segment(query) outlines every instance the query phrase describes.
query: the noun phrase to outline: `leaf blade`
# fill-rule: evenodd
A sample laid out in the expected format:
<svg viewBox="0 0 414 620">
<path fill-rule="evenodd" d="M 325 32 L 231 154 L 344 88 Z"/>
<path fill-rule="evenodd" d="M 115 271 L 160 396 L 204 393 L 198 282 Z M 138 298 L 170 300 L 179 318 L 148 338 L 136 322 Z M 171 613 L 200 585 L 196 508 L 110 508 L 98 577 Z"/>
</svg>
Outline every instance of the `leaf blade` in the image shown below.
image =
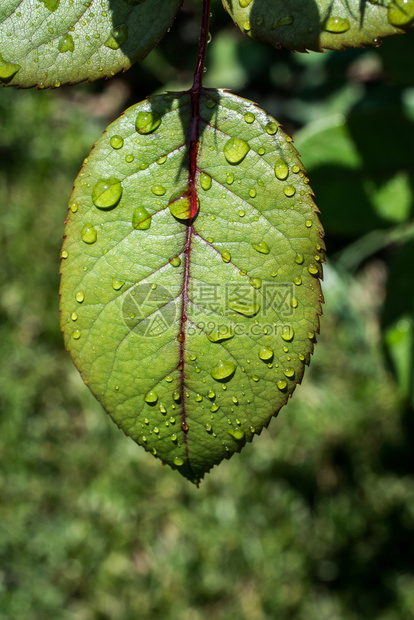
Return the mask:
<svg viewBox="0 0 414 620">
<path fill-rule="evenodd" d="M 168 4 L 160 0 L 145 0 L 141 2 L 132 2 L 125 0 L 109 0 L 85 2 L 77 0 L 70 5 L 58 0 L 44 0 L 34 9 L 31 0 L 8 0 L 0 9 L 0 84 L 27 88 L 36 86 L 40 88 L 57 87 L 61 85 L 112 76 L 119 71 L 128 69 L 135 61 L 142 60 L 161 39 L 172 23 L 181 5 L 183 0 L 169 0 Z"/>
<path fill-rule="evenodd" d="M 308 50 L 319 51 L 326 49 L 341 50 L 347 47 L 361 47 L 367 44 L 376 44 L 384 37 L 401 33 L 414 26 L 414 0 L 393 0 L 387 3 L 352 0 L 333 3 L 327 0 L 303 0 L 294 3 L 290 2 L 288 9 L 285 3 L 279 0 L 223 0 L 223 5 L 242 32 L 253 38 L 270 44 L 276 47 L 284 47 L 292 50 L 304 52 Z"/>
<path fill-rule="evenodd" d="M 200 110 L 196 187 L 200 210 L 194 220 L 184 221 L 170 209 L 179 195 L 186 196 L 189 180 L 189 135 L 193 117 L 190 93 L 154 97 L 127 110 L 98 141 L 75 184 L 63 251 L 61 294 L 61 316 L 66 345 L 85 380 L 118 425 L 138 442 L 194 482 L 212 467 L 235 452 L 263 428 L 286 401 L 300 380 L 313 348 L 314 333 L 318 331 L 321 297 L 319 278 L 323 256 L 322 232 L 307 180 L 290 140 L 273 120 L 253 104 L 225 92 L 203 89 Z M 93 205 L 92 191 L 102 178 L 120 179 L 123 189 L 121 201 L 110 211 Z M 153 133 L 137 135 L 136 118 L 141 112 L 156 113 L 163 121 Z M 97 240 L 92 245 L 82 241 L 82 228 L 88 223 L 97 230 Z M 133 222 L 136 209 L 152 219 L 149 227 L 135 229 Z M 275 174 L 275 165 L 283 156 L 290 170 L 281 182 Z M 123 136 L 123 149 L 111 148 L 112 135 Z M 229 141 L 243 150 L 225 154 Z"/>
</svg>

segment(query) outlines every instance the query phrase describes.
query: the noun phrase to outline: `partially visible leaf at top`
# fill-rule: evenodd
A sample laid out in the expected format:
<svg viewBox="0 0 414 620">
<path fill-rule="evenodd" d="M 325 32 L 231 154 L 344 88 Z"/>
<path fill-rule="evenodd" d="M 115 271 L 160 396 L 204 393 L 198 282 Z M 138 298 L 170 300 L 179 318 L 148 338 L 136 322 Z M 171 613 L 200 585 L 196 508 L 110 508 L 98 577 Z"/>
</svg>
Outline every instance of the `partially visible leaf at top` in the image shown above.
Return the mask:
<svg viewBox="0 0 414 620">
<path fill-rule="evenodd" d="M 128 109 L 98 140 L 76 181 L 69 208 L 61 267 L 61 322 L 66 345 L 87 384 L 119 426 L 138 443 L 191 480 L 198 481 L 211 467 L 238 451 L 258 433 L 282 407 L 301 380 L 318 332 L 322 297 L 319 283 L 324 257 L 322 230 L 305 173 L 291 141 L 276 121 L 252 103 L 225 92 L 202 89 L 198 116 L 188 92 L 153 97 Z"/>
<path fill-rule="evenodd" d="M 39 0 L 2 0 L 0 4 L 0 84 L 24 87 L 52 87 L 110 76 L 129 67 L 137 60 L 142 60 L 160 40 L 170 26 L 183 0 L 93 0 Z"/>
<path fill-rule="evenodd" d="M 324 49 L 340 50 L 349 47 L 361 47 L 366 44 L 377 44 L 382 37 L 400 33 L 414 25 L 414 0 L 336 0 L 298 0 L 287 2 L 280 0 L 223 0 L 223 4 L 241 30 L 253 38 L 269 43 L 277 47 L 284 47 L 292 50 L 303 51 L 309 50 L 320 51 Z"/>
</svg>

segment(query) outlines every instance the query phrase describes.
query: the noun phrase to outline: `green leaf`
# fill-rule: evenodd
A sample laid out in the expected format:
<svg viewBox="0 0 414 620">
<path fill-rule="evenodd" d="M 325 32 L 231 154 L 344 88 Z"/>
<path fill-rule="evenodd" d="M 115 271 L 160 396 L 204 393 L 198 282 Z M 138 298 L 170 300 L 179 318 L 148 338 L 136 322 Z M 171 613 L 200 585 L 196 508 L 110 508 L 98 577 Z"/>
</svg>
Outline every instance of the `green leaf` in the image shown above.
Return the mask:
<svg viewBox="0 0 414 620">
<path fill-rule="evenodd" d="M 319 282 L 323 257 L 322 230 L 307 180 L 290 138 L 282 131 L 277 122 L 252 103 L 225 92 L 204 88 L 200 96 L 200 117 L 194 114 L 190 93 L 176 93 L 153 97 L 128 109 L 97 142 L 77 178 L 71 199 L 62 254 L 61 323 L 67 347 L 87 384 L 118 425 L 138 443 L 191 480 L 198 481 L 211 467 L 239 450 L 259 432 L 281 408 L 300 381 L 313 349 L 322 299 Z M 190 141 L 196 127 L 199 138 Z"/>
<path fill-rule="evenodd" d="M 161 39 L 170 26 L 183 0 L 98 0 L 76 0 L 69 2 L 62 0 L 42 0 L 34 6 L 33 0 L 6 0 L 1 2 L 0 11 L 0 84 L 45 88 L 111 76 L 130 67 L 135 61 L 142 60 Z"/>
<path fill-rule="evenodd" d="M 414 242 L 412 239 L 400 247 L 391 261 L 386 290 L 386 296 L 382 316 L 382 333 L 384 346 L 389 362 L 402 394 L 414 404 L 414 296 L 410 285 L 412 281 L 412 266 L 414 258 Z"/>
<path fill-rule="evenodd" d="M 402 223 L 410 220 L 412 214 L 414 178 L 413 156 L 414 124 L 407 116 L 406 112 L 399 101 L 386 101 L 386 93 L 381 90 L 375 98 L 366 97 L 361 105 L 357 106 L 345 117 L 341 115 L 332 115 L 308 125 L 295 136 L 297 146 L 307 165 L 319 203 L 324 214 L 324 225 L 328 234 L 351 238 L 379 228 L 386 228 L 392 223 Z M 384 145 L 387 151 L 384 157 Z"/>
<path fill-rule="evenodd" d="M 366 44 L 376 44 L 381 37 L 400 33 L 414 25 L 414 0 L 388 0 L 384 2 L 377 0 L 348 0 L 344 2 L 327 0 L 304 0 L 287 3 L 280 0 L 223 0 L 223 4 L 242 31 L 255 39 L 269 43 L 274 46 L 300 51 L 312 50 L 319 51 L 325 49 L 340 50 L 346 47 L 361 47 Z"/>
</svg>

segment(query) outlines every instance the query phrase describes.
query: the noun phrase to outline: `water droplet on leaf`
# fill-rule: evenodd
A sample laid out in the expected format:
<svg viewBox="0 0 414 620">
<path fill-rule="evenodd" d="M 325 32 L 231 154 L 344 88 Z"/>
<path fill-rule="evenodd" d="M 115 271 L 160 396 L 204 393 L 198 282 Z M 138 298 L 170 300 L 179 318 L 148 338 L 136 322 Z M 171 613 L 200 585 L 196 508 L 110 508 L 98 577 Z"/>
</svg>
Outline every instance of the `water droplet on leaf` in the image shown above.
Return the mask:
<svg viewBox="0 0 414 620">
<path fill-rule="evenodd" d="M 266 346 L 261 346 L 258 352 L 258 354 L 259 358 L 264 361 L 268 361 L 273 358 L 274 353 L 272 349 L 271 348 Z"/>
<path fill-rule="evenodd" d="M 135 124 L 136 129 L 139 134 L 144 135 L 149 134 L 155 131 L 159 127 L 161 123 L 161 119 L 160 115 L 156 112 L 142 111 L 138 113 Z"/>
<path fill-rule="evenodd" d="M 260 241 L 260 242 L 256 244 L 252 244 L 253 249 L 254 249 L 260 253 L 265 254 L 269 254 L 270 250 L 269 247 L 265 241 Z"/>
<path fill-rule="evenodd" d="M 292 185 L 286 185 L 284 188 L 284 193 L 287 197 L 291 197 L 295 194 L 296 190 L 294 186 Z"/>
<path fill-rule="evenodd" d="M 282 339 L 286 341 L 290 341 L 292 340 L 294 335 L 294 331 L 292 327 L 288 325 L 284 326 L 283 326 L 281 334 Z"/>
<path fill-rule="evenodd" d="M 330 17 L 321 24 L 322 29 L 328 32 L 335 33 L 342 33 L 347 31 L 350 27 L 350 23 L 348 19 L 339 17 Z"/>
<path fill-rule="evenodd" d="M 0 53 L 0 81 L 8 81 L 20 70 L 21 66 L 16 63 L 6 62 Z"/>
<path fill-rule="evenodd" d="M 73 52 L 75 48 L 75 44 L 72 35 L 68 34 L 59 39 L 58 48 L 59 52 L 64 53 L 69 52 Z"/>
<path fill-rule="evenodd" d="M 239 440 L 243 439 L 244 435 L 244 431 L 240 429 L 236 429 L 230 428 L 227 432 L 233 437 L 237 440 Z"/>
<path fill-rule="evenodd" d="M 275 167 L 275 176 L 280 180 L 285 180 L 287 177 L 289 173 L 289 169 L 287 163 L 282 159 L 280 159 L 276 162 Z"/>
<path fill-rule="evenodd" d="M 260 307 L 260 303 L 256 302 L 257 303 L 247 301 L 247 302 L 235 300 L 230 300 L 228 303 L 228 307 L 233 310 L 240 314 L 247 316 L 253 316 L 259 311 Z"/>
<path fill-rule="evenodd" d="M 123 138 L 119 135 L 115 135 L 110 138 L 110 143 L 111 147 L 117 150 L 118 149 L 122 148 L 124 142 Z"/>
<path fill-rule="evenodd" d="M 156 392 L 152 390 L 151 390 L 146 393 L 144 398 L 145 402 L 150 403 L 156 403 L 158 399 L 158 396 Z M 154 432 L 156 432 L 155 430 L 154 428 Z"/>
<path fill-rule="evenodd" d="M 414 20 L 414 0 L 393 0 L 388 4 L 387 17 L 389 23 L 397 27 L 404 26 L 410 24 L 410 22 Z"/>
<path fill-rule="evenodd" d="M 169 260 L 170 264 L 174 267 L 178 267 L 181 265 L 181 261 L 180 257 L 177 256 L 170 259 Z"/>
<path fill-rule="evenodd" d="M 210 373 L 214 380 L 221 381 L 230 378 L 234 374 L 236 370 L 236 366 L 233 362 L 229 361 L 225 361 L 219 360 L 218 364 L 211 369 Z"/>
<path fill-rule="evenodd" d="M 161 185 L 153 185 L 155 186 L 151 186 L 151 190 L 154 195 L 159 196 L 165 195 L 166 191 L 166 188 Z"/>
<path fill-rule="evenodd" d="M 88 244 L 92 244 L 96 242 L 97 238 L 97 232 L 95 228 L 94 228 L 92 224 L 88 223 L 83 227 L 81 233 L 81 237 L 84 242 Z"/>
<path fill-rule="evenodd" d="M 111 177 L 107 179 L 102 179 L 97 182 L 92 193 L 92 200 L 96 207 L 103 209 L 111 209 L 117 205 L 122 195 L 122 187 L 121 182 L 119 179 Z"/>
<path fill-rule="evenodd" d="M 271 121 L 267 123 L 265 128 L 267 133 L 270 135 L 272 135 L 276 134 L 278 127 L 276 123 L 272 121 Z"/>
<path fill-rule="evenodd" d="M 134 229 L 141 230 L 146 230 L 150 228 L 152 219 L 150 215 L 143 205 L 134 209 L 132 221 L 132 225 Z"/>
<path fill-rule="evenodd" d="M 114 278 L 112 280 L 112 286 L 114 290 L 120 290 L 125 283 L 125 281 Z"/>
<path fill-rule="evenodd" d="M 230 138 L 226 143 L 223 150 L 225 156 L 227 160 L 230 164 L 236 165 L 242 162 L 250 149 L 248 143 L 241 139 L 237 138 Z"/>
<path fill-rule="evenodd" d="M 211 176 L 205 173 L 201 173 L 200 176 L 200 184 L 203 190 L 208 191 L 211 187 L 212 183 L 212 179 Z"/>
<path fill-rule="evenodd" d="M 112 32 L 108 38 L 105 42 L 104 45 L 109 48 L 115 50 L 119 49 L 120 46 L 127 41 L 128 37 L 128 27 L 126 24 L 122 24 L 112 31 Z"/>
</svg>

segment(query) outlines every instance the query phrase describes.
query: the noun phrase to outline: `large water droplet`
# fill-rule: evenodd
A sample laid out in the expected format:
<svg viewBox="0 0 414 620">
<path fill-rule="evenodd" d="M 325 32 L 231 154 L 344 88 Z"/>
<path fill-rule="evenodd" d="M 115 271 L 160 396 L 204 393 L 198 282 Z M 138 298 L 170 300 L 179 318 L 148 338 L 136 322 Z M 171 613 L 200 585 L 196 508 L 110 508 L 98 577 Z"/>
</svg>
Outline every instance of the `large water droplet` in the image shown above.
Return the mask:
<svg viewBox="0 0 414 620">
<path fill-rule="evenodd" d="M 8 81 L 19 71 L 21 67 L 19 64 L 15 63 L 5 62 L 0 53 L 0 81 Z"/>
<path fill-rule="evenodd" d="M 150 228 L 152 219 L 150 215 L 144 206 L 140 206 L 135 209 L 133 213 L 132 224 L 133 228 L 139 230 L 146 230 Z"/>
<path fill-rule="evenodd" d="M 86 223 L 81 232 L 81 237 L 84 242 L 88 244 L 92 244 L 96 242 L 97 238 L 97 232 L 93 225 L 89 223 Z"/>
<path fill-rule="evenodd" d="M 125 281 L 124 280 L 120 280 L 116 278 L 113 278 L 112 281 L 112 286 L 114 290 L 120 290 L 125 283 Z"/>
<path fill-rule="evenodd" d="M 328 32 L 335 33 L 342 33 L 347 31 L 350 27 L 350 23 L 348 19 L 339 17 L 330 17 L 321 24 L 322 29 Z"/>
<path fill-rule="evenodd" d="M 280 180 L 285 180 L 287 177 L 289 173 L 289 169 L 287 163 L 282 159 L 280 159 L 276 162 L 275 167 L 275 176 Z"/>
<path fill-rule="evenodd" d="M 156 130 L 160 126 L 161 122 L 161 117 L 157 112 L 153 111 L 142 111 L 138 113 L 135 124 L 136 129 L 138 133 L 142 135 L 149 134 Z"/>
<path fill-rule="evenodd" d="M 241 8 L 245 8 L 253 1 L 251 0 L 239 0 L 239 4 Z"/>
<path fill-rule="evenodd" d="M 387 20 L 388 18 L 389 23 L 397 27 L 408 25 L 410 22 L 414 20 L 414 0 L 394 0 L 388 3 Z"/>
<path fill-rule="evenodd" d="M 282 391 L 286 389 L 287 385 L 287 382 L 284 380 L 279 380 L 278 379 L 277 384 L 278 389 Z"/>
<path fill-rule="evenodd" d="M 256 303 L 248 301 L 230 300 L 228 303 L 228 307 L 232 310 L 236 311 L 236 312 L 245 316 L 253 316 L 259 311 L 260 307 L 260 303 Z"/>
<path fill-rule="evenodd" d="M 212 342 L 219 342 L 233 338 L 234 334 L 232 327 L 228 326 L 220 326 L 222 327 L 217 327 L 216 331 L 214 331 L 207 335 L 208 339 Z"/>
<path fill-rule="evenodd" d="M 249 152 L 250 148 L 247 142 L 241 139 L 237 138 L 230 138 L 226 143 L 223 150 L 225 156 L 228 162 L 234 165 L 241 163 L 247 154 Z"/>
<path fill-rule="evenodd" d="M 174 456 L 173 462 L 175 465 L 179 467 L 183 465 L 184 464 L 184 460 L 181 458 L 177 456 L 175 458 Z"/>
<path fill-rule="evenodd" d="M 294 335 L 294 331 L 292 327 L 288 325 L 286 325 L 282 327 L 281 338 L 286 341 L 290 341 L 293 339 Z"/>
<path fill-rule="evenodd" d="M 119 149 L 122 148 L 124 141 L 121 135 L 115 135 L 110 138 L 110 143 L 111 147 L 115 149 Z"/>
<path fill-rule="evenodd" d="M 267 133 L 270 135 L 272 135 L 276 134 L 278 127 L 276 123 L 272 121 L 271 121 L 267 123 L 265 128 Z"/>
<path fill-rule="evenodd" d="M 278 20 L 274 22 L 273 23 L 271 27 L 272 31 L 279 27 L 282 26 L 290 25 L 292 24 L 294 20 L 293 16 L 288 14 L 282 17 Z"/>
<path fill-rule="evenodd" d="M 102 179 L 97 182 L 92 193 L 92 200 L 96 207 L 103 209 L 111 209 L 117 205 L 122 195 L 122 187 L 121 182 L 119 179 L 111 177 L 107 179 Z"/>
<path fill-rule="evenodd" d="M 294 186 L 292 185 L 286 185 L 283 190 L 285 195 L 288 197 L 292 197 L 296 192 L 296 190 Z"/>
<path fill-rule="evenodd" d="M 182 191 L 175 194 L 170 198 L 169 203 L 169 207 L 171 214 L 175 217 L 180 220 L 188 220 L 195 216 L 198 210 L 199 206 L 199 201 L 197 196 L 194 196 L 194 202 L 192 196 L 192 195 L 188 193 L 188 189 L 186 187 L 184 191 Z"/>
<path fill-rule="evenodd" d="M 156 392 L 152 390 L 151 390 L 146 393 L 144 398 L 145 402 L 150 403 L 156 403 L 158 399 L 158 396 Z"/>
<path fill-rule="evenodd" d="M 75 44 L 72 35 L 68 34 L 59 39 L 58 48 L 59 52 L 64 53 L 69 52 L 73 52 L 75 48 Z"/>
<path fill-rule="evenodd" d="M 107 47 L 114 50 L 119 49 L 120 46 L 127 41 L 128 37 L 128 27 L 126 24 L 122 24 L 112 31 L 112 32 L 104 44 Z"/>
<path fill-rule="evenodd" d="M 269 254 L 270 250 L 269 247 L 265 241 L 260 241 L 260 242 L 256 244 L 252 244 L 253 249 L 254 249 L 259 252 L 265 254 Z"/>
<path fill-rule="evenodd" d="M 244 118 L 245 122 L 249 124 L 253 123 L 255 119 L 255 115 L 253 113 L 249 112 L 247 112 L 246 114 L 245 112 Z"/>
<path fill-rule="evenodd" d="M 268 361 L 272 359 L 274 354 L 273 350 L 269 347 L 265 346 L 261 346 L 258 352 L 258 354 L 259 358 L 264 361 Z"/>
<path fill-rule="evenodd" d="M 72 337 L 76 340 L 80 338 L 81 337 L 81 333 L 80 330 L 76 330 L 72 333 Z"/>
<path fill-rule="evenodd" d="M 230 262 L 231 258 L 231 255 L 229 251 L 227 250 L 223 250 L 222 254 L 222 260 L 227 263 Z"/>
<path fill-rule="evenodd" d="M 212 179 L 211 176 L 205 173 L 201 173 L 200 176 L 200 184 L 203 190 L 208 191 L 211 187 L 212 183 Z"/>
<path fill-rule="evenodd" d="M 157 196 L 161 196 L 165 195 L 166 191 L 166 189 L 164 186 L 160 185 L 156 184 L 158 185 L 151 186 L 151 190 L 153 194 Z"/>
<path fill-rule="evenodd" d="M 218 364 L 211 369 L 210 373 L 214 380 L 221 381 L 230 378 L 234 374 L 236 370 L 236 366 L 233 362 L 229 361 L 225 361 L 219 360 Z"/>
<path fill-rule="evenodd" d="M 59 6 L 60 2 L 60 0 L 40 0 L 40 2 L 42 2 L 48 10 L 52 12 L 56 11 Z"/>
<path fill-rule="evenodd" d="M 84 293 L 81 291 L 77 291 L 75 295 L 76 300 L 78 303 L 82 303 L 84 300 Z"/>
<path fill-rule="evenodd" d="M 243 439 L 245 433 L 244 432 L 242 429 L 235 429 L 231 428 L 227 430 L 228 433 L 237 440 L 239 440 Z"/>
<path fill-rule="evenodd" d="M 167 155 L 164 155 L 160 157 L 156 160 L 156 162 L 158 165 L 163 165 L 167 160 Z"/>
<path fill-rule="evenodd" d="M 181 261 L 180 257 L 176 256 L 170 259 L 169 258 L 169 263 L 174 267 L 178 267 L 181 265 Z"/>
<path fill-rule="evenodd" d="M 249 280 L 249 284 L 256 289 L 260 289 L 262 285 L 262 280 L 259 278 L 250 278 Z"/>
</svg>

